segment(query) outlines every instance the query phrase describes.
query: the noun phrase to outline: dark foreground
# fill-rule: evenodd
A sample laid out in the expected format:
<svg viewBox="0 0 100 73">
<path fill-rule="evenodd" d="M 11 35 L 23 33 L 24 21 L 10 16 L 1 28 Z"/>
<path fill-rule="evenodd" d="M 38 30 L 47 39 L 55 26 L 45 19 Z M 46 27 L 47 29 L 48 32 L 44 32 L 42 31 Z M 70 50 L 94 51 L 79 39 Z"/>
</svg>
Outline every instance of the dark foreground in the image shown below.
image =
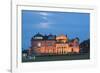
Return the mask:
<svg viewBox="0 0 100 73">
<path fill-rule="evenodd" d="M 50 55 L 46 56 L 48 55 L 42 56 L 36 56 L 28 57 L 24 57 L 22 58 L 22 62 L 35 62 L 48 61 L 55 61 L 68 60 L 79 60 L 90 59 L 90 54 L 88 53 L 83 53 L 79 54 L 73 54 L 59 55 Z"/>
</svg>

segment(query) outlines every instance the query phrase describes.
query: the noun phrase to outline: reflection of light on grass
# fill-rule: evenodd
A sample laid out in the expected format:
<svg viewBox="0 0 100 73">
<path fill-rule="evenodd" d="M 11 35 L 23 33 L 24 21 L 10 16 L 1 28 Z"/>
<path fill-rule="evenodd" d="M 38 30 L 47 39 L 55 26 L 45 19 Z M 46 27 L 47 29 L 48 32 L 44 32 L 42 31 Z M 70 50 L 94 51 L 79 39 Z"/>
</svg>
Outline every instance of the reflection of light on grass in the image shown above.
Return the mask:
<svg viewBox="0 0 100 73">
<path fill-rule="evenodd" d="M 33 58 L 35 61 L 35 56 Z"/>
</svg>

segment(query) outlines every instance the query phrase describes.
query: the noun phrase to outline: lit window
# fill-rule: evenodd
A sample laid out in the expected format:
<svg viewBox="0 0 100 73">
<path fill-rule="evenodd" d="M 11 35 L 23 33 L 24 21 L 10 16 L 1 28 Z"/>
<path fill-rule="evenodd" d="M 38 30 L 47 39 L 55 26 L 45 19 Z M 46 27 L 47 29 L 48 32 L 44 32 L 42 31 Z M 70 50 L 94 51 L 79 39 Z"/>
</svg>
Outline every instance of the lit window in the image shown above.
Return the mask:
<svg viewBox="0 0 100 73">
<path fill-rule="evenodd" d="M 39 47 L 41 47 L 41 43 L 39 41 L 38 46 Z"/>
</svg>

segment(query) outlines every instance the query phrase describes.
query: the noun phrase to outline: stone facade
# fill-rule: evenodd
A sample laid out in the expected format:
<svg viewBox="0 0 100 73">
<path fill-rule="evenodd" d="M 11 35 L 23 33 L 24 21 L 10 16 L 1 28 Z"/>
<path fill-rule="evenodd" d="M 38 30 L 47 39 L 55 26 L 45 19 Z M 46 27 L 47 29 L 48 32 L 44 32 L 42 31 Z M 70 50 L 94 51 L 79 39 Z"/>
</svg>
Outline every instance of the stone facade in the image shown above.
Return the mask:
<svg viewBox="0 0 100 73">
<path fill-rule="evenodd" d="M 69 42 L 68 39 L 68 37 L 64 35 L 57 36 L 53 35 L 52 34 L 43 36 L 43 35 L 39 33 L 37 34 L 36 35 L 32 37 L 31 42 L 31 49 L 29 49 L 29 53 L 31 54 L 34 53 L 36 55 L 55 55 L 62 54 L 75 53 L 79 53 L 80 49 L 79 44 L 79 40 L 76 38 Z"/>
</svg>

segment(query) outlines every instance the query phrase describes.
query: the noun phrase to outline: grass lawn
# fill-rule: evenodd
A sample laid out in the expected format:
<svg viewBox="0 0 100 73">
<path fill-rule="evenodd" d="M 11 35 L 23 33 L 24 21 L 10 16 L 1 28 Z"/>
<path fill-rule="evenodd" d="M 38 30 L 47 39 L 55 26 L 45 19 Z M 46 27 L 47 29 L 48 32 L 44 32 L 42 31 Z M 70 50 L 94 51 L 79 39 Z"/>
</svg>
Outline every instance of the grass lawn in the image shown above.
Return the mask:
<svg viewBox="0 0 100 73">
<path fill-rule="evenodd" d="M 46 56 L 48 55 L 42 56 L 34 56 L 30 58 L 32 59 L 28 58 L 22 58 L 22 62 L 25 62 L 23 63 L 28 62 L 35 62 L 48 61 L 55 61 L 68 60 L 77 60 L 90 59 L 90 54 L 88 53 L 85 53 L 81 54 L 73 54 L 59 55 L 50 55 Z"/>
</svg>

